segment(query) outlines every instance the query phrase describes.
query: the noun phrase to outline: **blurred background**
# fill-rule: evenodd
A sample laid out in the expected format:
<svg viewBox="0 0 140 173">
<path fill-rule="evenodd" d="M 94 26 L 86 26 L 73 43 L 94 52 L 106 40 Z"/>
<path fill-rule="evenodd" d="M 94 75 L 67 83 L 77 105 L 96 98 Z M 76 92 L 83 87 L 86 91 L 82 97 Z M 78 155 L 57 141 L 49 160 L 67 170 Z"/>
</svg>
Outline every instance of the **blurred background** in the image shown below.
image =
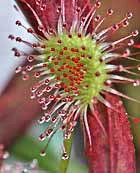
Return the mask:
<svg viewBox="0 0 140 173">
<path fill-rule="evenodd" d="M 0 68 L 0 138 L 0 143 L 3 142 L 10 155 L 9 159 L 5 160 L 4 164 L 9 166 L 15 164 L 18 168 L 16 169 L 32 168 L 32 164 L 38 162 L 37 167 L 40 169 L 47 169 L 49 173 L 56 173 L 61 157 L 61 152 L 62 134 L 56 134 L 48 148 L 47 152 L 47 156 L 43 157 L 39 155 L 40 151 L 46 143 L 44 142 L 39 143 L 38 137 L 44 127 L 39 125 L 36 123 L 37 119 L 41 116 L 41 111 L 39 107 L 29 99 L 29 86 L 31 85 L 32 81 L 25 82 L 21 80 L 20 75 L 15 75 L 15 68 L 20 64 L 24 64 L 24 59 L 15 58 L 11 50 L 12 47 L 16 47 L 27 52 L 31 51 L 27 46 L 8 40 L 8 35 L 13 34 L 19 36 L 28 40 L 32 41 L 35 39 L 23 29 L 15 25 L 15 20 L 20 20 L 25 26 L 29 27 L 29 25 L 24 17 L 20 11 L 16 8 L 14 0 L 2 0 L 0 7 Z M 111 18 L 106 21 L 103 27 L 108 26 L 118 21 L 125 16 L 126 12 L 130 11 L 133 12 L 134 17 L 132 19 L 128 27 L 119 31 L 112 39 L 121 38 L 124 34 L 126 35 L 132 31 L 136 29 L 140 30 L 140 0 L 117 0 L 117 2 L 114 0 L 105 0 L 101 2 L 103 3 L 102 7 L 98 10 L 99 14 L 105 15 L 107 8 L 113 8 L 115 14 Z M 88 171 L 86 159 L 84 157 L 83 141 L 83 137 L 81 132 L 80 125 L 78 125 L 75 132 L 74 136 L 74 140 L 72 148 L 72 157 L 69 166 L 68 173 L 87 173 Z M 136 148 L 137 163 L 140 163 L 140 124 L 135 124 L 130 121 L 134 136 L 134 140 Z M 132 97 L 136 98 L 140 100 L 140 87 L 134 87 L 127 85 L 119 86 L 120 91 Z M 123 100 L 129 115 L 136 117 L 140 117 L 140 105 L 131 101 Z M 139 35 L 135 42 L 140 44 L 140 39 Z M 139 164 L 137 164 L 137 172 L 138 173 L 140 172 Z M 12 167 L 13 171 L 16 168 Z M 54 165 L 54 160 L 55 162 L 55 168 Z"/>
</svg>

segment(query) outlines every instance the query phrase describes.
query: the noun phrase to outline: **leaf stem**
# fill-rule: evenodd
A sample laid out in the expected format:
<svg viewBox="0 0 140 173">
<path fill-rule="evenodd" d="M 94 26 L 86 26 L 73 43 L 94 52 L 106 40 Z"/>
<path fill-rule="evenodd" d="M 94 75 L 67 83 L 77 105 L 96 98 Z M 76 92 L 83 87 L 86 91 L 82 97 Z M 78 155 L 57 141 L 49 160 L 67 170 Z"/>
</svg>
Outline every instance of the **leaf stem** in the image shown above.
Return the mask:
<svg viewBox="0 0 140 173">
<path fill-rule="evenodd" d="M 70 138 L 71 139 L 64 140 L 64 144 L 65 150 L 69 157 L 67 160 L 61 159 L 60 166 L 60 172 L 63 173 L 67 173 L 67 171 L 70 159 L 71 151 L 72 147 L 73 135 L 73 133 Z"/>
</svg>

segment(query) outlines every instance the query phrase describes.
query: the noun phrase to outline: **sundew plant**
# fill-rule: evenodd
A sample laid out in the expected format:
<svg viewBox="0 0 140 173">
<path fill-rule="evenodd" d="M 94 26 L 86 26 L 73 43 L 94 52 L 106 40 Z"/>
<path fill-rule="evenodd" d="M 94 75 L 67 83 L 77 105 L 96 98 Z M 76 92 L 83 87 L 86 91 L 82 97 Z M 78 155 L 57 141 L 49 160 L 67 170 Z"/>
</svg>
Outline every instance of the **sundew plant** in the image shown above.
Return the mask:
<svg viewBox="0 0 140 173">
<path fill-rule="evenodd" d="M 42 157 L 47 154 L 47 148 L 51 140 L 59 130 L 63 133 L 62 158 L 60 172 L 66 172 L 68 161 L 70 158 L 70 151 L 73 133 L 78 121 L 80 122 L 84 136 L 84 140 L 85 154 L 88 160 L 90 173 L 135 173 L 135 154 L 132 136 L 128 120 L 130 117 L 126 112 L 120 97 L 136 102 L 140 103 L 140 101 L 128 96 L 117 89 L 115 84 L 129 84 L 135 87 L 140 85 L 139 71 L 140 69 L 140 60 L 135 57 L 140 53 L 131 51 L 131 48 L 140 46 L 135 45 L 133 39 L 138 36 L 138 30 L 135 30 L 119 39 L 112 41 L 112 37 L 119 30 L 128 26 L 130 20 L 133 16 L 132 12 L 127 12 L 122 20 L 117 22 L 112 25 L 106 22 L 108 18 L 113 17 L 113 10 L 109 8 L 105 14 L 101 16 L 96 12 L 101 5 L 101 1 L 97 0 L 92 4 L 89 0 L 17 0 L 18 4 L 24 12 L 32 27 L 28 28 L 23 25 L 21 21 L 16 21 L 16 25 L 25 29 L 36 38 L 36 42 L 32 43 L 24 38 L 13 35 L 9 35 L 9 39 L 25 44 L 33 49 L 32 53 L 28 53 L 13 46 L 12 51 L 17 58 L 26 58 L 27 62 L 26 65 L 16 67 L 16 73 L 20 73 L 25 83 L 28 80 L 38 80 L 29 90 L 31 94 L 29 97 L 40 104 L 43 114 L 38 120 L 39 124 L 46 124 L 46 127 L 39 137 L 40 142 L 46 140 L 46 144 L 44 148 L 41 152 Z M 132 62 L 131 65 L 127 65 L 127 61 Z M 104 23 L 106 23 L 107 28 L 103 28 Z M 134 120 L 139 122 L 139 119 Z"/>
</svg>

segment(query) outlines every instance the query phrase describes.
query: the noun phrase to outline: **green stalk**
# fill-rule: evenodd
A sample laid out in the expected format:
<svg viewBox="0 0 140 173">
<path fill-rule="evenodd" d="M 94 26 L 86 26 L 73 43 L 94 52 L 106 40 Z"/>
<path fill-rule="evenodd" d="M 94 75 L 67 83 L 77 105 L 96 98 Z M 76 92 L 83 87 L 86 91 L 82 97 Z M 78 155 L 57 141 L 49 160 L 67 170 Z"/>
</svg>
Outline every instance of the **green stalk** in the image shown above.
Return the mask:
<svg viewBox="0 0 140 173">
<path fill-rule="evenodd" d="M 73 136 L 72 134 L 70 138 L 71 139 L 64 140 L 64 144 L 67 155 L 68 153 L 69 158 L 66 160 L 61 159 L 60 166 L 60 173 L 67 173 L 67 171 L 70 159 L 72 146 Z"/>
</svg>

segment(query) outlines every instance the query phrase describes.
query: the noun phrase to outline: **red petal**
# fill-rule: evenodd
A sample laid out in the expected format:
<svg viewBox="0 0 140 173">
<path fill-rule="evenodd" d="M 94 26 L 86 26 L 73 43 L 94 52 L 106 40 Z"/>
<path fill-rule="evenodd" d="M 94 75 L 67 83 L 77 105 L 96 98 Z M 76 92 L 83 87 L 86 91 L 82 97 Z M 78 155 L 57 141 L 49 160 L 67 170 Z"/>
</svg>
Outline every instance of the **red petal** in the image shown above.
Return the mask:
<svg viewBox="0 0 140 173">
<path fill-rule="evenodd" d="M 135 173 L 135 152 L 133 142 L 133 140 L 127 116 L 124 108 L 120 101 L 119 97 L 111 94 L 106 94 L 106 100 L 108 100 L 116 109 L 116 111 L 106 107 L 102 104 L 98 102 L 95 106 L 94 104 L 95 112 L 96 114 L 101 121 L 105 128 L 108 135 L 108 137 L 105 137 L 105 136 L 99 125 L 93 115 L 89 112 L 88 116 L 88 120 L 91 134 L 92 142 L 92 147 L 90 150 L 88 141 L 86 138 L 86 154 L 89 161 L 89 172 L 92 173 Z"/>
<path fill-rule="evenodd" d="M 40 7 L 37 5 L 36 4 L 37 0 L 16 0 L 19 5 L 23 11 L 23 12 L 35 30 L 38 32 L 38 24 L 36 19 L 31 10 L 27 5 L 27 3 L 31 6 L 36 13 L 46 29 L 49 28 L 56 29 L 58 21 L 59 14 L 58 16 L 57 11 L 57 10 L 60 5 L 61 0 L 51 0 L 47 1 L 43 3 L 45 5 L 46 9 L 42 11 Z M 73 19 L 74 11 L 76 7 L 76 6 L 73 5 L 73 1 L 71 0 L 64 0 L 65 5 L 66 21 L 66 22 L 69 27 L 72 23 Z M 79 6 L 82 10 L 86 3 L 87 4 L 88 4 L 86 9 L 83 15 L 85 15 L 89 12 L 90 8 L 90 1 L 88 0 L 78 0 L 77 4 L 78 8 Z"/>
</svg>

